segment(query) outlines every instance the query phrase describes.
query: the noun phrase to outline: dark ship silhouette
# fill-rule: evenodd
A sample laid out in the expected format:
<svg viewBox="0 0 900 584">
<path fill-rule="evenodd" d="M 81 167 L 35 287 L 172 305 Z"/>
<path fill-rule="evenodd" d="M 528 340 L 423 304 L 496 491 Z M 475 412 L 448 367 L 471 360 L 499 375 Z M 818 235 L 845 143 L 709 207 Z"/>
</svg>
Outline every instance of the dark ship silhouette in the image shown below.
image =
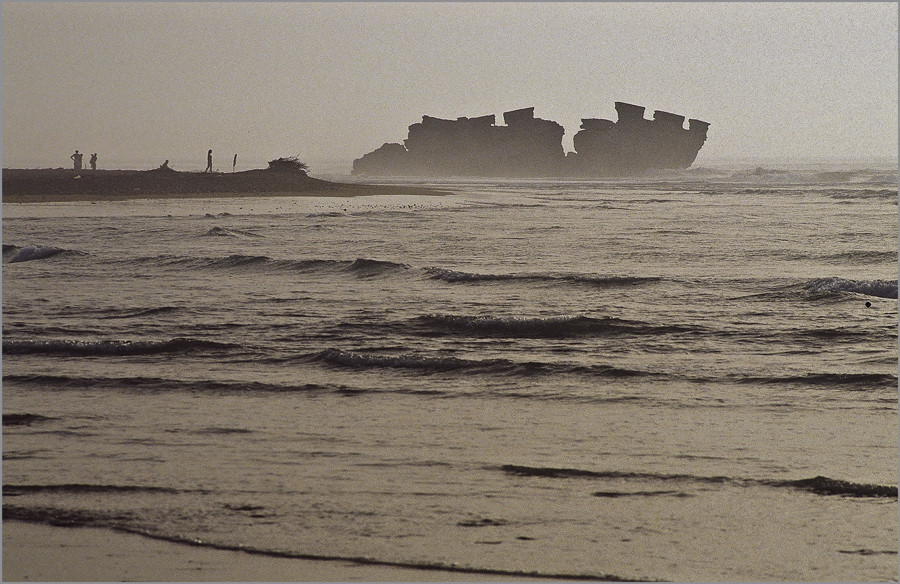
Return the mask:
<svg viewBox="0 0 900 584">
<path fill-rule="evenodd" d="M 387 143 L 353 162 L 352 175 L 410 176 L 582 177 L 628 176 L 659 169 L 685 169 L 691 166 L 706 140 L 708 123 L 690 118 L 688 129 L 684 129 L 685 116 L 655 110 L 652 120 L 644 119 L 644 107 L 616 101 L 617 122 L 605 119 L 582 119 L 581 130 L 572 138 L 575 151 L 565 154 L 562 145 L 563 127 L 554 121 L 535 118 L 533 106 L 503 113 L 505 126 L 495 125 L 495 115 L 450 120 L 423 115 L 422 122 L 411 125 L 405 143 Z"/>
</svg>

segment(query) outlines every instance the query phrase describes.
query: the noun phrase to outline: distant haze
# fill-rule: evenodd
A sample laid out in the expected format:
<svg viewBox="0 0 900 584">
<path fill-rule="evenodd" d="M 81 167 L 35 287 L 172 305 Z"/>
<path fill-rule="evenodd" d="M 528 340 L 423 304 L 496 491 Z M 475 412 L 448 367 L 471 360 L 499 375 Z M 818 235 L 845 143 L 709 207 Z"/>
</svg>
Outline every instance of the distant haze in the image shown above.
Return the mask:
<svg viewBox="0 0 900 584">
<path fill-rule="evenodd" d="M 896 3 L 340 3 L 2 3 L 2 162 L 4 167 L 69 167 L 71 152 L 99 153 L 100 168 L 148 168 L 168 159 L 177 170 L 203 170 L 208 149 L 213 148 L 216 168 L 230 171 L 235 152 L 239 171 L 274 158 L 298 154 L 313 167 L 348 171 L 352 160 L 388 142 L 401 142 L 423 114 L 448 118 L 481 116 L 534 105 L 536 117 L 554 120 L 566 128 L 563 144 L 568 152 L 583 117 L 615 118 L 615 100 L 667 111 L 712 123 L 697 165 L 725 158 L 896 158 L 898 135 L 898 16 Z"/>
</svg>

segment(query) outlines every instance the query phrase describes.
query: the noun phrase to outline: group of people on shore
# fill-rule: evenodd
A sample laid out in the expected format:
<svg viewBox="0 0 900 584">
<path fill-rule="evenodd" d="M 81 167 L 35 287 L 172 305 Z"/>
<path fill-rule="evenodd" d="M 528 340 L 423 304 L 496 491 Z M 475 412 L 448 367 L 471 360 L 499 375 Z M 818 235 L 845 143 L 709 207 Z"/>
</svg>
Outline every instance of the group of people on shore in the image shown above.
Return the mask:
<svg viewBox="0 0 900 584">
<path fill-rule="evenodd" d="M 74 153 L 69 157 L 73 160 L 74 170 L 78 171 L 82 170 L 84 154 L 80 152 L 76 149 Z M 207 166 L 204 172 L 213 172 L 213 152 L 210 148 L 207 155 Z M 97 152 L 90 155 L 89 163 L 92 170 L 96 170 L 97 166 L 98 156 Z M 233 161 L 232 172 L 234 172 L 237 160 L 237 154 L 235 154 Z M 166 160 L 160 168 L 169 169 L 168 160 Z"/>
<path fill-rule="evenodd" d="M 73 155 L 69 156 L 73 160 L 74 166 L 74 170 L 79 171 L 82 169 L 83 161 L 83 153 L 81 153 L 76 149 Z M 97 166 L 98 154 L 93 152 L 90 156 L 89 163 L 92 170 L 96 170 Z"/>
</svg>

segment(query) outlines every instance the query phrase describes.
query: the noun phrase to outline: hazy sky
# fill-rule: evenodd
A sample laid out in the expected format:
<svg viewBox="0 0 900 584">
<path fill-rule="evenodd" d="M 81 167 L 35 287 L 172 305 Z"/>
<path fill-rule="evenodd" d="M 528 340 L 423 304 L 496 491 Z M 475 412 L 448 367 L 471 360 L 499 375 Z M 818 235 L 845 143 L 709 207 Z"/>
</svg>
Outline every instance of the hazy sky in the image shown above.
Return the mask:
<svg viewBox="0 0 900 584">
<path fill-rule="evenodd" d="M 386 142 L 400 142 L 423 114 L 451 118 L 492 114 L 534 105 L 536 116 L 557 121 L 567 129 L 562 143 L 568 152 L 582 117 L 615 118 L 613 101 L 623 101 L 664 110 L 711 122 L 709 136 L 696 164 L 728 157 L 896 157 L 898 136 L 898 16 L 896 3 L 334 3 L 2 3 L 2 153 L 4 166 L 68 166 L 72 151 L 99 152 L 101 167 L 149 168 L 167 159 L 179 170 L 204 169 L 207 148 L 215 149 L 217 167 L 230 170 L 233 153 L 239 153 L 239 168 L 295 153 L 312 164 L 332 160 L 346 164 Z"/>
</svg>

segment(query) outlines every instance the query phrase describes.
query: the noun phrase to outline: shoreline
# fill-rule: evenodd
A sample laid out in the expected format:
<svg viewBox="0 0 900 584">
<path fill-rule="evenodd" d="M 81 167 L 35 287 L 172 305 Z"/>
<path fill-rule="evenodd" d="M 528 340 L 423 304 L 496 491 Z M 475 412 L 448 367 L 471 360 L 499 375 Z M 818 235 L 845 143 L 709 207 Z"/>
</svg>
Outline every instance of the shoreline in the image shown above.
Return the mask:
<svg viewBox="0 0 900 584">
<path fill-rule="evenodd" d="M 182 172 L 159 169 L 144 171 L 113 170 L 29 169 L 2 169 L 2 203 L 18 204 L 171 199 L 261 197 L 347 197 L 395 195 L 445 196 L 450 192 L 423 187 L 342 183 L 313 178 L 301 172 L 289 172 L 266 170 L 254 170 L 231 173 Z"/>
<path fill-rule="evenodd" d="M 524 576 L 360 563 L 349 560 L 335 560 L 280 557 L 173 542 L 142 535 L 95 527 L 65 527 L 7 519 L 2 521 L 2 581 L 146 581 L 169 582 L 206 581 L 229 582 L 418 582 L 553 581 L 553 579 Z"/>
<path fill-rule="evenodd" d="M 184 193 L 150 193 L 127 195 L 78 194 L 68 195 L 45 194 L 41 195 L 9 195 L 4 192 L 2 196 L 2 204 L 29 204 L 83 202 L 110 202 L 136 200 L 212 199 L 307 197 L 332 198 L 345 197 L 350 198 L 372 196 L 403 195 L 430 196 L 445 196 L 452 193 L 424 188 L 420 189 L 412 187 L 369 185 L 347 185 L 346 189 L 338 189 L 325 192 L 312 190 L 306 191 L 246 192 L 206 192 Z"/>
</svg>

